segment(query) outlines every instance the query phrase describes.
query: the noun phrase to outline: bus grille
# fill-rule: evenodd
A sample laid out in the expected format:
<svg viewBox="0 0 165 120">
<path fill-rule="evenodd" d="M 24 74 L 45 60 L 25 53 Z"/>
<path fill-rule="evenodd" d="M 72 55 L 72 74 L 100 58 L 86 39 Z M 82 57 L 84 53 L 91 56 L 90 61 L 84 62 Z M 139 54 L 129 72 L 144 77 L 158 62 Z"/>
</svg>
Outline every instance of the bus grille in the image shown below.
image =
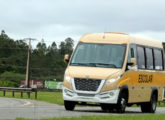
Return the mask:
<svg viewBox="0 0 165 120">
<path fill-rule="evenodd" d="M 74 81 L 76 90 L 85 91 L 97 91 L 98 88 L 101 82 L 101 80 L 95 79 L 86 79 L 74 78 Z"/>
</svg>

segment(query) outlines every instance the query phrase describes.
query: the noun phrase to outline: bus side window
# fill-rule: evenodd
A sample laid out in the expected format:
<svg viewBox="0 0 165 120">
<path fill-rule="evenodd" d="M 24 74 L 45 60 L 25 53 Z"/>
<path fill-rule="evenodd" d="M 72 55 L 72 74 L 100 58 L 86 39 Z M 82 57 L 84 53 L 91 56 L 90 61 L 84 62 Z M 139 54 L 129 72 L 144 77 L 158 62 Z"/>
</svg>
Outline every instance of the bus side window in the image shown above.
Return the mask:
<svg viewBox="0 0 165 120">
<path fill-rule="evenodd" d="M 132 62 L 131 61 L 131 58 L 136 58 L 136 45 L 132 44 L 130 46 L 128 57 L 128 63 Z"/>
<path fill-rule="evenodd" d="M 144 47 L 138 46 L 137 49 L 137 56 L 138 68 L 141 69 L 145 69 L 145 54 Z"/>
<path fill-rule="evenodd" d="M 131 44 L 129 50 L 128 54 L 128 58 L 127 63 L 131 63 L 131 58 L 135 58 L 136 60 L 136 45 L 135 44 Z M 127 64 L 126 71 L 128 70 L 128 66 Z"/>
<path fill-rule="evenodd" d="M 135 49 L 131 48 L 131 58 L 132 58 L 136 57 L 134 55 L 134 50 Z"/>
<path fill-rule="evenodd" d="M 164 58 L 164 53 L 162 49 L 161 52 L 162 56 L 163 66 L 163 70 L 165 70 L 165 66 L 164 65 L 165 65 Z"/>
<path fill-rule="evenodd" d="M 147 48 L 145 48 L 146 56 L 146 68 L 151 70 L 154 69 L 153 56 L 152 48 L 145 47 Z"/>
<path fill-rule="evenodd" d="M 154 48 L 154 57 L 155 69 L 158 70 L 163 70 L 163 58 L 161 50 L 159 49 Z"/>
</svg>

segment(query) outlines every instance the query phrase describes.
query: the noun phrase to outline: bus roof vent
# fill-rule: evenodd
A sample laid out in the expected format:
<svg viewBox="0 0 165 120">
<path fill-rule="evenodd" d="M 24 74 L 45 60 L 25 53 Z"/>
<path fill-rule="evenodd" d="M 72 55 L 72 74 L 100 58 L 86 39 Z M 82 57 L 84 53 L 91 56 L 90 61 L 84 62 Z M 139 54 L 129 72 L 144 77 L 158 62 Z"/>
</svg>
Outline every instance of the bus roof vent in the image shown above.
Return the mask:
<svg viewBox="0 0 165 120">
<path fill-rule="evenodd" d="M 129 35 L 129 34 L 121 32 L 106 32 L 104 33 L 108 33 L 112 34 L 110 33 L 114 34 L 118 34 Z"/>
</svg>

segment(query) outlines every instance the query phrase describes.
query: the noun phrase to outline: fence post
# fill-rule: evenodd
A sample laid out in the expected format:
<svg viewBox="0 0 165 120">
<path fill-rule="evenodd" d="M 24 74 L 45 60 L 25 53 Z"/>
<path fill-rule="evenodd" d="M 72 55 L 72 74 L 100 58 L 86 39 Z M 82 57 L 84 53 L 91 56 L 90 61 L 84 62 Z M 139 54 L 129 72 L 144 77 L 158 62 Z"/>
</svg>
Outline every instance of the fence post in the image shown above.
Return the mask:
<svg viewBox="0 0 165 120">
<path fill-rule="evenodd" d="M 21 98 L 23 98 L 23 92 L 21 90 Z"/>
<path fill-rule="evenodd" d="M 37 99 L 37 89 L 35 89 L 35 99 Z"/>
<path fill-rule="evenodd" d="M 30 97 L 30 92 L 27 92 L 28 96 L 29 99 Z"/>
<path fill-rule="evenodd" d="M 6 92 L 7 91 L 3 90 L 3 96 L 5 96 Z"/>
<path fill-rule="evenodd" d="M 12 91 L 12 97 L 15 97 L 14 91 Z"/>
<path fill-rule="evenodd" d="M 25 88 L 26 89 L 22 88 L 18 88 L 4 87 L 0 87 L 0 91 L 4 92 L 2 93 L 4 97 L 5 95 L 6 97 L 6 92 L 11 92 L 12 97 L 15 97 L 15 92 L 20 92 L 20 98 L 23 98 L 23 94 L 24 92 L 27 93 L 29 99 L 30 99 L 32 91 L 33 93 L 34 91 L 34 96 L 36 100 L 37 98 L 37 91 L 38 93 L 37 89 L 31 89 L 27 88 L 29 89 Z"/>
</svg>

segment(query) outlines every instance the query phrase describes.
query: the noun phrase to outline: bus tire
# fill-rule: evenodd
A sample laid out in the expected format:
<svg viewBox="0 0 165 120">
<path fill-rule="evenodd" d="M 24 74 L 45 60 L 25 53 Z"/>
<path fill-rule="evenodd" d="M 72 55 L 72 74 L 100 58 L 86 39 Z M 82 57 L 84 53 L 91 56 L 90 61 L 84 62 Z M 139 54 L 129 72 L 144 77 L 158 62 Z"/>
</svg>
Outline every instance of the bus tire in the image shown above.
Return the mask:
<svg viewBox="0 0 165 120">
<path fill-rule="evenodd" d="M 101 104 L 100 106 L 103 112 L 104 111 L 108 111 L 108 104 Z"/>
<path fill-rule="evenodd" d="M 114 106 L 110 104 L 102 104 L 100 105 L 102 110 L 105 111 L 107 111 L 112 112 L 114 108 Z"/>
<path fill-rule="evenodd" d="M 124 91 L 120 93 L 118 101 L 116 108 L 117 112 L 120 113 L 124 113 L 127 105 L 128 100 L 128 96 L 127 92 L 124 92 Z"/>
<path fill-rule="evenodd" d="M 64 105 L 66 110 L 73 111 L 75 107 L 76 103 L 77 102 L 69 101 L 64 101 Z"/>
<path fill-rule="evenodd" d="M 151 98 L 150 102 L 144 103 L 141 104 L 141 111 L 145 113 L 155 113 L 157 105 L 157 94 L 154 92 L 151 97 Z"/>
</svg>

